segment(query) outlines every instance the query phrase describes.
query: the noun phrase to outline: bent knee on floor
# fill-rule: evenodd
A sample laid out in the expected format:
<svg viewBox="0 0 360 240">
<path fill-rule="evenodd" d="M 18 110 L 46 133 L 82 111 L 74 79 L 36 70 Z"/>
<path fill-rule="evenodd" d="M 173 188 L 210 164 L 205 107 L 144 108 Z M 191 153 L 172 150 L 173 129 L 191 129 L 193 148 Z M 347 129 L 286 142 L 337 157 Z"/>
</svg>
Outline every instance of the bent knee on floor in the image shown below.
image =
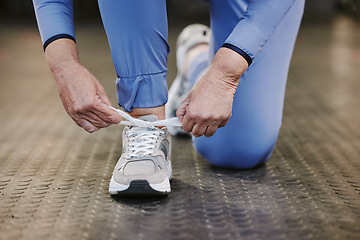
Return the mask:
<svg viewBox="0 0 360 240">
<path fill-rule="evenodd" d="M 196 149 L 199 153 L 202 156 L 210 163 L 216 166 L 223 167 L 235 168 L 240 169 L 250 169 L 254 167 L 267 161 L 271 155 L 273 151 L 276 142 L 276 138 L 272 139 L 264 139 L 256 141 L 243 141 L 219 141 L 221 142 L 213 141 L 207 141 L 208 139 L 203 139 L 199 141 L 195 140 L 194 143 Z"/>
</svg>

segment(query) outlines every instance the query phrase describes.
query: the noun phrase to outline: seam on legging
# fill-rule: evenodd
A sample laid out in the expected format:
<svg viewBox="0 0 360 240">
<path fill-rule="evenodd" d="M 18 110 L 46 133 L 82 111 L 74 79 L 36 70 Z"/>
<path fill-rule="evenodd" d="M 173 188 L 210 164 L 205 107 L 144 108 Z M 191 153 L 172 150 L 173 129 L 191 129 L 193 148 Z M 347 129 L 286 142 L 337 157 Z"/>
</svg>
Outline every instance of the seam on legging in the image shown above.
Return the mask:
<svg viewBox="0 0 360 240">
<path fill-rule="evenodd" d="M 262 48 L 267 42 L 271 37 L 277 29 L 280 24 L 281 24 L 284 19 L 288 14 L 298 0 L 295 0 L 293 4 L 292 4 L 284 15 L 280 22 L 279 23 L 274 29 L 268 37 L 260 47 Z"/>
</svg>

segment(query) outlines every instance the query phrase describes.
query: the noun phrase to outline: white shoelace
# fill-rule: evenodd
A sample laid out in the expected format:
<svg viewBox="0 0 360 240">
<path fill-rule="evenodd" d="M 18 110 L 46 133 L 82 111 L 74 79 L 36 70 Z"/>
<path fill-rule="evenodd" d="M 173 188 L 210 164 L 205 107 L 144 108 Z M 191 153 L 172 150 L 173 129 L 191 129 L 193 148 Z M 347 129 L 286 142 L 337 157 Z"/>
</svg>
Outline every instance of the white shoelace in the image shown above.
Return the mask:
<svg viewBox="0 0 360 240">
<path fill-rule="evenodd" d="M 128 129 L 126 133 L 128 142 L 127 143 L 127 156 L 130 157 L 137 157 L 140 152 L 144 155 L 151 155 L 155 156 L 154 151 L 156 149 L 156 145 L 155 144 L 159 138 L 163 130 L 159 129 L 150 129 L 139 127 L 133 127 L 129 129 Z"/>
<path fill-rule="evenodd" d="M 145 155 L 154 155 L 155 145 L 154 143 L 158 140 L 163 131 L 157 126 L 181 126 L 181 124 L 177 117 L 172 118 L 168 119 L 151 122 L 133 118 L 128 114 L 121 110 L 109 107 L 117 112 L 128 121 L 121 121 L 118 125 L 123 125 L 134 126 L 126 131 L 127 136 L 128 140 L 127 149 L 127 157 L 136 157 L 141 151 Z"/>
<path fill-rule="evenodd" d="M 181 123 L 178 119 L 177 117 L 169 118 L 171 119 L 160 120 L 152 122 L 134 118 L 122 110 L 111 107 L 110 108 L 114 110 L 120 115 L 128 121 L 122 121 L 118 124 L 123 125 L 134 126 L 138 127 L 147 128 L 153 129 L 160 126 L 167 126 L 165 127 L 176 126 L 181 127 Z"/>
</svg>

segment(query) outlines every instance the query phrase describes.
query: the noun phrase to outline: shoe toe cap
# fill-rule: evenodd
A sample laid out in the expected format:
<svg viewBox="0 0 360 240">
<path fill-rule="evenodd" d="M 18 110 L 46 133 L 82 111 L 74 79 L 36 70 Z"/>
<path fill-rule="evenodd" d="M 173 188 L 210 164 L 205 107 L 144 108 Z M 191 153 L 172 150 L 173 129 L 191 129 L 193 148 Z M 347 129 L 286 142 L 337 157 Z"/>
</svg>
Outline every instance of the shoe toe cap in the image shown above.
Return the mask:
<svg viewBox="0 0 360 240">
<path fill-rule="evenodd" d="M 138 161 L 130 162 L 126 164 L 123 170 L 123 174 L 126 176 L 139 175 L 151 175 L 155 173 L 155 165 L 153 161 L 149 160 L 141 160 L 143 161 Z"/>
</svg>

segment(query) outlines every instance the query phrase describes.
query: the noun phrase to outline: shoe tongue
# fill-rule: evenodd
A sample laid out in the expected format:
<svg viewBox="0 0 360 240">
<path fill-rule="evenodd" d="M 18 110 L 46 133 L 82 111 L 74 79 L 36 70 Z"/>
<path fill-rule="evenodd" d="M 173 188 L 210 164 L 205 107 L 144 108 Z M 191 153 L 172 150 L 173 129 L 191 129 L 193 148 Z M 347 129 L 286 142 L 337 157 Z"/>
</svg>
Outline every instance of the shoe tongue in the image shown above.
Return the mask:
<svg viewBox="0 0 360 240">
<path fill-rule="evenodd" d="M 156 115 L 145 115 L 138 118 L 138 119 L 151 122 L 157 121 L 158 119 Z"/>
</svg>

